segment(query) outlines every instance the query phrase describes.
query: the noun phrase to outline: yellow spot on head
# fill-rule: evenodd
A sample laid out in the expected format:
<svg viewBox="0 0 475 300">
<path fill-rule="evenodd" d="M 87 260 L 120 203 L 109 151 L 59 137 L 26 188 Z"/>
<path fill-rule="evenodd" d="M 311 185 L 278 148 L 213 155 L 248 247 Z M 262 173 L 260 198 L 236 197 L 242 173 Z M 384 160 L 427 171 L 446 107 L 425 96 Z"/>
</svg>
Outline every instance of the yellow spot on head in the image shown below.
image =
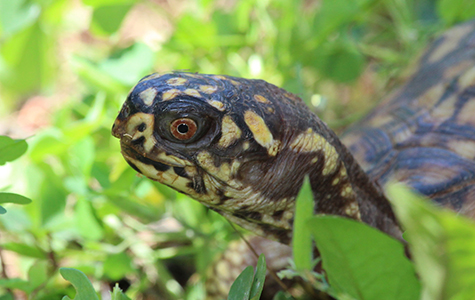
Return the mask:
<svg viewBox="0 0 475 300">
<path fill-rule="evenodd" d="M 259 102 L 262 103 L 269 103 L 269 100 L 266 98 L 260 95 L 254 95 L 254 99 Z"/>
<path fill-rule="evenodd" d="M 240 138 L 242 133 L 241 129 L 238 127 L 230 116 L 227 115 L 223 117 L 223 118 L 221 126 L 221 131 L 222 135 L 218 143 L 218 145 L 224 148 L 228 147 Z"/>
<path fill-rule="evenodd" d="M 334 185 L 338 184 L 338 183 L 340 179 L 338 177 L 334 179 L 332 183 L 332 185 Z"/>
<path fill-rule="evenodd" d="M 141 113 L 137 113 L 132 115 L 128 121 L 126 125 L 126 134 L 132 139 L 130 140 L 135 140 L 143 136 L 145 139 L 143 145 L 145 151 L 148 152 L 155 146 L 157 142 L 153 136 L 154 124 L 154 116 L 151 114 Z M 138 128 L 141 124 L 145 124 L 145 130 L 139 132 Z"/>
<path fill-rule="evenodd" d="M 244 118 L 245 122 L 251 131 L 255 140 L 262 146 L 268 149 L 273 146 L 274 142 L 273 136 L 262 118 L 258 115 L 252 111 L 248 110 L 245 113 Z"/>
<path fill-rule="evenodd" d="M 155 98 L 158 92 L 155 88 L 151 87 L 147 89 L 141 92 L 140 92 L 139 96 L 142 100 L 144 104 L 148 106 L 152 105 Z"/>
<path fill-rule="evenodd" d="M 195 89 L 188 89 L 184 90 L 184 92 L 185 94 L 190 96 L 195 97 L 201 98 L 201 94 Z"/>
<path fill-rule="evenodd" d="M 222 80 L 226 80 L 228 79 L 224 76 L 220 75 L 214 75 L 213 77 L 216 79 Z"/>
<path fill-rule="evenodd" d="M 187 82 L 187 79 L 180 77 L 175 77 L 177 78 L 172 78 L 166 81 L 167 83 L 168 84 L 173 86 L 177 86 L 182 85 Z"/>
<path fill-rule="evenodd" d="M 274 108 L 270 107 L 267 107 L 268 112 L 273 113 L 274 113 L 275 109 L 274 111 Z"/>
<path fill-rule="evenodd" d="M 140 81 L 140 82 L 145 81 L 151 80 L 157 78 L 161 77 L 163 75 L 159 73 L 154 73 L 152 74 L 148 76 L 147 76 L 141 80 Z"/>
<path fill-rule="evenodd" d="M 162 100 L 165 101 L 166 101 L 174 99 L 174 98 L 182 93 L 180 90 L 175 89 L 171 89 L 162 94 Z"/>
<path fill-rule="evenodd" d="M 221 111 L 224 111 L 224 104 L 222 102 L 214 100 L 210 100 L 208 103 L 212 106 Z"/>
<path fill-rule="evenodd" d="M 249 149 L 250 145 L 250 143 L 246 141 L 246 142 L 243 143 L 243 150 L 245 150 Z"/>
<path fill-rule="evenodd" d="M 206 94 L 211 94 L 215 92 L 216 92 L 217 88 L 216 86 L 206 85 L 203 85 L 199 86 L 200 91 Z"/>
</svg>

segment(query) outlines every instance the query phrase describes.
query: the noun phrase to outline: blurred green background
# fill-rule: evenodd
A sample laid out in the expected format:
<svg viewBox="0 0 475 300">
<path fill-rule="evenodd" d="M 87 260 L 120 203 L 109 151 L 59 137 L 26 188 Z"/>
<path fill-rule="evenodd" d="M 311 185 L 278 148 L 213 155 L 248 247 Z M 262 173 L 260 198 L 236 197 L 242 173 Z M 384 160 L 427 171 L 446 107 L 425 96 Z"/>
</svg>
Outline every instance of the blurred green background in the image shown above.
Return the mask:
<svg viewBox="0 0 475 300">
<path fill-rule="evenodd" d="M 138 80 L 149 73 L 182 70 L 264 79 L 299 95 L 337 132 L 362 116 L 380 99 L 405 78 L 424 47 L 434 35 L 454 24 L 475 17 L 475 1 L 427 0 L 240 0 L 169 1 L 165 0 L 0 0 L 0 134 L 16 138 L 26 138 L 29 145 L 27 154 L 17 161 L 0 166 L 0 190 L 22 194 L 32 199 L 32 203 L 26 206 L 4 205 L 8 212 L 0 216 L 0 299 L 60 299 L 64 295 L 74 296 L 74 289 L 58 275 L 58 268 L 64 266 L 80 269 L 92 278 L 97 291 L 104 291 L 119 280 L 131 299 L 199 299 L 203 295 L 201 279 L 213 257 L 237 236 L 226 221 L 197 203 L 162 186 L 137 176 L 121 157 L 118 141 L 110 135 L 110 128 L 128 92 Z"/>
</svg>

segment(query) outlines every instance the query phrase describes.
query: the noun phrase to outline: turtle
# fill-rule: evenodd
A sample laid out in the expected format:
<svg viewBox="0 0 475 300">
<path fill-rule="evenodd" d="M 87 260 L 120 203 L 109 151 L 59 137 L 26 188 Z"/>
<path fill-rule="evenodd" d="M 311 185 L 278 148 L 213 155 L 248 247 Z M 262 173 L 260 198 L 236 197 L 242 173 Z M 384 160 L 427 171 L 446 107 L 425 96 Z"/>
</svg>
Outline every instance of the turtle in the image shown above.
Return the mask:
<svg viewBox="0 0 475 300">
<path fill-rule="evenodd" d="M 399 181 L 431 199 L 440 206 L 447 207 L 469 217 L 475 216 L 475 22 L 471 21 L 458 26 L 446 32 L 432 43 L 421 57 L 415 71 L 404 84 L 386 97 L 365 117 L 349 128 L 339 137 L 305 105 L 304 101 L 296 95 L 260 79 L 247 79 L 230 76 L 184 72 L 156 73 L 142 78 L 129 94 L 112 127 L 112 135 L 120 139 L 121 153 L 129 165 L 138 172 L 189 196 L 241 226 L 259 235 L 287 245 L 291 242 L 295 200 L 305 178 L 309 178 L 315 205 L 315 214 L 337 215 L 366 223 L 403 242 L 402 232 L 383 188 L 388 181 Z"/>
</svg>

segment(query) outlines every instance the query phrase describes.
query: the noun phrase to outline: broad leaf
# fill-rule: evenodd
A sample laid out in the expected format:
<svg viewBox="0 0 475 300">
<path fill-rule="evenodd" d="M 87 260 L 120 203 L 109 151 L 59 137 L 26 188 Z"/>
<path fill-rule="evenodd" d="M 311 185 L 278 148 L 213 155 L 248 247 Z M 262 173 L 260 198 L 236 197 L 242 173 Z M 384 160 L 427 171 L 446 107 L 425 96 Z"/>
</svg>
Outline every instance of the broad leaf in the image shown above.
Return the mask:
<svg viewBox="0 0 475 300">
<path fill-rule="evenodd" d="M 259 300 L 262 292 L 263 290 L 266 274 L 266 265 L 265 258 L 263 254 L 262 253 L 259 257 L 257 264 L 253 282 L 251 289 L 250 298 L 252 300 Z"/>
<path fill-rule="evenodd" d="M 312 233 L 307 225 L 308 220 L 313 216 L 314 205 L 314 201 L 308 177 L 305 180 L 297 199 L 296 204 L 294 226 L 293 231 L 294 233 L 292 241 L 293 258 L 295 263 L 296 269 L 300 271 L 313 269 L 312 261 L 313 255 Z"/>
<path fill-rule="evenodd" d="M 250 294 L 253 281 L 254 273 L 252 266 L 249 266 L 242 271 L 242 272 L 236 279 L 232 285 L 229 292 L 228 300 L 246 300 L 250 299 Z"/>
<path fill-rule="evenodd" d="M 31 203 L 31 199 L 28 198 L 24 196 L 17 194 L 14 193 L 0 192 L 0 203 L 8 203 L 23 204 L 27 204 Z"/>
<path fill-rule="evenodd" d="M 364 300 L 383 299 L 387 300 L 412 299 L 419 299 L 420 287 L 413 266 L 404 253 L 404 246 L 398 241 L 367 225 L 353 220 L 332 216 L 316 216 L 308 223 L 312 231 L 323 262 L 323 268 L 326 272 L 331 287 L 338 293 L 350 296 L 355 299 Z"/>
<path fill-rule="evenodd" d="M 76 296 L 73 300 L 99 300 L 99 299 L 91 283 L 84 273 L 78 270 L 70 268 L 60 268 L 60 273 L 64 279 L 70 282 L 75 288 L 77 292 Z M 64 296 L 61 300 L 72 300 L 68 296 Z"/>
<path fill-rule="evenodd" d="M 5 136 L 0 136 L 0 165 L 4 165 L 7 161 L 8 162 L 12 161 L 18 158 L 26 152 L 28 146 L 25 140 L 15 140 L 9 137 Z"/>
<path fill-rule="evenodd" d="M 451 211 L 434 207 L 421 197 L 416 195 L 400 185 L 393 185 L 388 188 L 388 192 L 398 218 L 406 230 L 404 236 L 409 242 L 411 253 L 423 285 L 422 300 L 462 299 L 472 299 L 475 294 L 475 222 L 458 215 Z"/>
</svg>

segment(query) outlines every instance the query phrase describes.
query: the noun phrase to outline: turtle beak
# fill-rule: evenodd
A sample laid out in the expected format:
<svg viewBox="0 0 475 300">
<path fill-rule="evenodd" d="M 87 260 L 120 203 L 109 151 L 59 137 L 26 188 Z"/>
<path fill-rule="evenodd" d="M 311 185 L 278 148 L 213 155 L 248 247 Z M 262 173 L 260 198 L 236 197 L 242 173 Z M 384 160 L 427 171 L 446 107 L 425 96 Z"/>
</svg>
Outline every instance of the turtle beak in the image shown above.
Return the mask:
<svg viewBox="0 0 475 300">
<path fill-rule="evenodd" d="M 119 139 L 124 135 L 125 131 L 125 122 L 120 120 L 117 118 L 114 122 L 113 126 L 112 127 L 112 135 L 117 138 Z"/>
</svg>

